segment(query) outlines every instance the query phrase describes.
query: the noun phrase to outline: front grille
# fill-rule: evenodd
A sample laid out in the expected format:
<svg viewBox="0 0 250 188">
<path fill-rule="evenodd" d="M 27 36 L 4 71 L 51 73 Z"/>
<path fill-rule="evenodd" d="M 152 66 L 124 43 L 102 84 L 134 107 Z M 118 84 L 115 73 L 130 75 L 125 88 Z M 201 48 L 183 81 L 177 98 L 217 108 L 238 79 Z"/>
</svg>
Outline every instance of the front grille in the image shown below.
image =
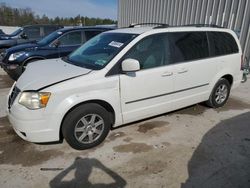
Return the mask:
<svg viewBox="0 0 250 188">
<path fill-rule="evenodd" d="M 16 98 L 20 92 L 20 88 L 19 90 L 15 85 L 9 97 L 8 102 L 8 108 L 10 109 L 14 102 Z"/>
</svg>

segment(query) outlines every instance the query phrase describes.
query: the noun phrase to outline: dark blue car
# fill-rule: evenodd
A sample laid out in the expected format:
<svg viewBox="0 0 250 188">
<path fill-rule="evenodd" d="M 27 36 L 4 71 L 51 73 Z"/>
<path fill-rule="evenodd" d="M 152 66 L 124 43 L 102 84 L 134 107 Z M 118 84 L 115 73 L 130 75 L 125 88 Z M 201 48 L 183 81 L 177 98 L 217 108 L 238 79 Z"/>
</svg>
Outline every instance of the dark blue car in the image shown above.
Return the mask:
<svg viewBox="0 0 250 188">
<path fill-rule="evenodd" d="M 52 33 L 44 38 L 38 42 L 31 43 L 20 45 L 10 48 L 0 54 L 0 64 L 3 69 L 7 72 L 12 79 L 17 80 L 25 69 L 26 65 L 30 63 L 39 60 L 55 58 L 58 58 L 66 56 L 84 43 L 91 38 L 102 32 L 109 30 L 114 29 L 113 27 L 107 27 L 101 26 L 99 27 L 96 26 L 92 27 L 82 27 L 66 28 L 60 29 Z"/>
<path fill-rule="evenodd" d="M 40 25 L 27 25 L 19 28 L 12 33 L 10 34 L 0 34 L 0 52 L 4 51 L 4 50 L 17 45 L 28 43 L 41 40 L 42 38 L 59 29 L 63 28 L 63 26 L 57 25 L 50 25 L 44 24 Z"/>
</svg>

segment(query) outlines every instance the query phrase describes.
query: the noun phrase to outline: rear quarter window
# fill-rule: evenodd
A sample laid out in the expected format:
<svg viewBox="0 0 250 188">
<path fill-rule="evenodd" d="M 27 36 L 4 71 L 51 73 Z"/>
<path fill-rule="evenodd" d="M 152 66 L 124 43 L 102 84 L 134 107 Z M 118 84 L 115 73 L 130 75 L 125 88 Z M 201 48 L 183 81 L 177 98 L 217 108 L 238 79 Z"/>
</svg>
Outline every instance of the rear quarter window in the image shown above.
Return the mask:
<svg viewBox="0 0 250 188">
<path fill-rule="evenodd" d="M 209 57 L 209 49 L 206 32 L 177 32 L 175 33 L 169 33 L 169 35 L 172 45 L 172 49 L 174 53 L 173 62 L 174 63 L 189 61 L 201 59 Z"/>
<path fill-rule="evenodd" d="M 231 34 L 224 32 L 208 32 L 208 39 L 209 37 L 211 55 L 212 57 L 215 56 L 228 55 L 232 54 L 240 52 L 239 51 L 238 46 L 234 38 Z"/>
</svg>

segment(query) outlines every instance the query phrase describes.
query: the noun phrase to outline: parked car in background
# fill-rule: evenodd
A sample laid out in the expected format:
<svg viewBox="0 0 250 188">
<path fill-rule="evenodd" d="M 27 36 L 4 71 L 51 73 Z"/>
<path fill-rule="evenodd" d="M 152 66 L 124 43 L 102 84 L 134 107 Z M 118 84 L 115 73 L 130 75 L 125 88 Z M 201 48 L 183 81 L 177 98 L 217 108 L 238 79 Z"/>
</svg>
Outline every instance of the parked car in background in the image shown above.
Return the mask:
<svg viewBox="0 0 250 188">
<path fill-rule="evenodd" d="M 0 54 L 0 63 L 3 68 L 9 75 L 12 79 L 17 80 L 24 70 L 27 65 L 32 62 L 40 60 L 63 57 L 66 56 L 88 40 L 98 34 L 105 31 L 113 29 L 113 27 L 98 27 L 92 26 L 94 27 L 76 27 L 66 28 L 60 29 L 52 33 L 41 40 L 39 42 L 20 45 L 10 48 Z"/>
<path fill-rule="evenodd" d="M 223 28 L 198 26 L 172 27 L 164 25 L 153 27 L 140 27 L 119 29 L 102 33 L 87 42 L 64 59 L 46 60 L 31 64 L 12 88 L 9 95 L 8 110 L 8 116 L 17 134 L 24 139 L 35 143 L 58 141 L 63 138 L 75 149 L 85 149 L 93 147 L 101 143 L 108 134 L 111 128 L 182 108 L 191 105 L 205 101 L 211 107 L 215 108 L 222 107 L 227 101 L 231 90 L 239 86 L 242 79 L 242 52 L 239 40 L 232 30 Z"/>
<path fill-rule="evenodd" d="M 0 52 L 7 48 L 9 48 L 16 45 L 31 42 L 38 41 L 52 32 L 60 28 L 62 28 L 62 26 L 56 25 L 26 25 L 28 26 L 21 27 L 19 28 L 11 34 L 10 35 L 4 34 L 6 35 L 0 35 Z"/>
<path fill-rule="evenodd" d="M 0 29 L 0 36 L 3 35 L 7 35 L 2 31 L 4 30 Z"/>
</svg>

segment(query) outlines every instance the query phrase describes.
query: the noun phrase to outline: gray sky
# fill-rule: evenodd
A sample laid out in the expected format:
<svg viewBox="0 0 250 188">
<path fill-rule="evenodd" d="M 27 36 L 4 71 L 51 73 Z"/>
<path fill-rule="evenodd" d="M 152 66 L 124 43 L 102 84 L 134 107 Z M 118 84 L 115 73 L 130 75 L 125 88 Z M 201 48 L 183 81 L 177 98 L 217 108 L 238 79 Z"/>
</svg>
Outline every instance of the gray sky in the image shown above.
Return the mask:
<svg viewBox="0 0 250 188">
<path fill-rule="evenodd" d="M 3 2 L 12 7 L 19 8 L 30 8 L 37 14 L 41 15 L 45 14 L 49 17 L 57 17 L 55 16 L 64 17 L 74 17 L 80 14 L 81 16 L 96 17 L 106 18 L 117 19 L 117 0 L 0 0 L 1 4 Z"/>
</svg>

